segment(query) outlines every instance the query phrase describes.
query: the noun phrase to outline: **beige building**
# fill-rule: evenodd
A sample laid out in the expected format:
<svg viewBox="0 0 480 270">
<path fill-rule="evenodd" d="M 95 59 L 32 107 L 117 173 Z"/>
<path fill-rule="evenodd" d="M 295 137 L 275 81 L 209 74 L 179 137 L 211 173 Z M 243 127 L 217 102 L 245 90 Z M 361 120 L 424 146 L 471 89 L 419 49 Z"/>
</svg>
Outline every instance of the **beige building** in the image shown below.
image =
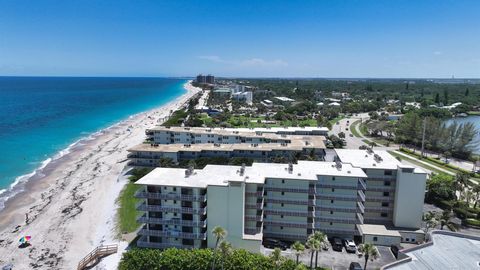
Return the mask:
<svg viewBox="0 0 480 270">
<path fill-rule="evenodd" d="M 216 226 L 221 226 L 228 231 L 227 239 L 235 248 L 243 248 L 253 251 L 259 251 L 263 237 L 275 238 L 288 241 L 305 241 L 314 230 L 320 230 L 331 236 L 353 237 L 360 234 L 358 227 L 366 222 L 366 211 L 365 204 L 371 200 L 368 195 L 368 184 L 364 181 L 369 178 L 364 169 L 346 162 L 299 161 L 298 164 L 255 163 L 251 166 L 231 166 L 209 165 L 201 170 L 170 168 L 157 168 L 135 183 L 142 186 L 136 196 L 145 200 L 138 204 L 138 210 L 146 212 L 138 221 L 145 224 L 139 233 L 141 237 L 137 244 L 142 247 L 176 247 L 191 248 L 212 247 L 215 242 L 211 230 Z M 393 208 L 392 222 L 399 224 L 417 226 L 416 216 L 407 215 L 402 206 L 395 206 L 396 201 L 403 203 L 402 199 L 393 199 L 391 207 Z M 423 182 L 414 175 L 421 172 L 408 171 L 400 173 L 396 181 L 396 194 L 404 195 L 403 188 L 412 188 L 412 181 Z M 423 203 L 423 194 L 417 197 L 409 196 L 410 201 Z M 349 150 L 355 152 L 372 155 L 362 150 Z M 374 160 L 378 164 L 382 164 L 381 160 Z M 397 183 L 407 181 L 405 185 Z M 410 213 L 417 212 L 411 208 Z M 411 181 L 410 177 L 416 178 Z"/>
</svg>

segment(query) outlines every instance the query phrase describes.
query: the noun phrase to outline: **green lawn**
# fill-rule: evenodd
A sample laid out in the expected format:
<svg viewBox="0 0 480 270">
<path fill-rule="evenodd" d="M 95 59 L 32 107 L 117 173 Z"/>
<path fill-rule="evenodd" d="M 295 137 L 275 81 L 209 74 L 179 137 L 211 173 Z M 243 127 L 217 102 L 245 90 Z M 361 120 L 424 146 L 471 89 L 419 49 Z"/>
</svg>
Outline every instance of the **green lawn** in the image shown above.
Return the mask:
<svg viewBox="0 0 480 270">
<path fill-rule="evenodd" d="M 134 231 L 141 225 L 137 223 L 136 220 L 138 213 L 135 207 L 136 204 L 139 200 L 134 197 L 134 193 L 138 190 L 139 186 L 132 183 L 128 183 L 124 188 L 119 196 L 118 201 L 120 206 L 118 210 L 118 228 L 121 233 L 130 233 Z"/>
<path fill-rule="evenodd" d="M 300 120 L 295 123 L 290 120 L 278 121 L 271 119 L 268 121 L 276 121 L 276 123 L 268 124 L 263 123 L 260 121 L 266 120 L 265 117 L 249 117 L 241 115 L 232 115 L 227 121 L 232 127 L 241 128 L 246 128 L 269 127 L 274 127 L 293 126 L 294 124 L 298 126 L 317 126 L 317 121 L 314 119 L 310 119 Z M 200 118 L 207 126 L 211 125 L 216 126 L 213 123 L 213 119 L 206 114 L 201 114 Z"/>
</svg>

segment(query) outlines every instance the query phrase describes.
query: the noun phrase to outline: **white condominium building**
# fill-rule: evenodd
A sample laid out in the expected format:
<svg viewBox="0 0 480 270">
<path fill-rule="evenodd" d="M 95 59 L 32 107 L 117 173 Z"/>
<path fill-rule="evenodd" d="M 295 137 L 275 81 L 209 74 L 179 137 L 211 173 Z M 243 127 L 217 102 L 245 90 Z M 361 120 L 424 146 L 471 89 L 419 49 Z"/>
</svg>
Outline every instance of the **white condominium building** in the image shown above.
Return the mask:
<svg viewBox="0 0 480 270">
<path fill-rule="evenodd" d="M 137 246 L 159 248 L 172 247 L 191 248 L 214 247 L 215 238 L 210 231 L 216 226 L 221 226 L 228 231 L 227 239 L 234 247 L 259 252 L 263 238 L 268 237 L 291 241 L 305 241 L 314 230 L 321 230 L 330 236 L 334 235 L 351 237 L 359 234 L 357 226 L 365 223 L 365 204 L 372 199 L 368 195 L 368 184 L 364 181 L 369 178 L 363 168 L 345 162 L 299 161 L 298 164 L 255 163 L 251 166 L 234 166 L 208 165 L 201 170 L 170 168 L 157 168 L 135 183 L 142 186 L 135 196 L 144 199 L 136 209 L 146 212 L 137 221 L 144 223 Z M 416 216 L 416 209 L 404 209 L 423 203 L 423 194 L 404 189 L 425 189 L 425 174 L 403 166 L 397 168 L 397 174 L 395 195 L 409 198 L 394 198 L 390 205 L 393 209 L 393 224 L 399 226 L 416 228 L 421 218 Z M 362 150 L 349 150 L 355 152 L 374 156 Z M 374 163 L 382 164 L 383 160 L 376 159 Z M 406 200 L 410 201 L 405 207 L 396 203 L 404 204 Z"/>
</svg>

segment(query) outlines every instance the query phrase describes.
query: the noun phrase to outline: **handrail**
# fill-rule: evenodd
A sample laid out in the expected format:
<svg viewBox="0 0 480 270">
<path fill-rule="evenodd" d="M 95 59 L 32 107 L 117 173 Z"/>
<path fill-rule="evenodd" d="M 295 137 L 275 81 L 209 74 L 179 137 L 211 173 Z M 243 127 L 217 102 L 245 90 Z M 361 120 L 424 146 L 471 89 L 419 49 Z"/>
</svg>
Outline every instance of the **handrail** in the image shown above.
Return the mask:
<svg viewBox="0 0 480 270">
<path fill-rule="evenodd" d="M 86 268 L 91 263 L 105 256 L 112 254 L 117 253 L 118 249 L 118 245 L 117 244 L 114 244 L 110 245 L 102 245 L 97 247 L 84 257 L 79 263 L 77 267 L 77 270 L 82 270 Z"/>
</svg>

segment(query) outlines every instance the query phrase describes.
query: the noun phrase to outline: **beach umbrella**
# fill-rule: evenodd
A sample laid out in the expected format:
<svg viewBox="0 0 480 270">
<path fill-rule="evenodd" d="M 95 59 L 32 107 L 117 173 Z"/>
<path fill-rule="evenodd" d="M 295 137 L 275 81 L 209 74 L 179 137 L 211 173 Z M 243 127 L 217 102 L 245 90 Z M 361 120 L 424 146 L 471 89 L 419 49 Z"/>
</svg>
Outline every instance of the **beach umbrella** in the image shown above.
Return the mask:
<svg viewBox="0 0 480 270">
<path fill-rule="evenodd" d="M 21 243 L 25 243 L 29 241 L 30 241 L 31 237 L 32 236 L 25 236 L 21 238 L 20 238 L 19 242 Z"/>
</svg>

